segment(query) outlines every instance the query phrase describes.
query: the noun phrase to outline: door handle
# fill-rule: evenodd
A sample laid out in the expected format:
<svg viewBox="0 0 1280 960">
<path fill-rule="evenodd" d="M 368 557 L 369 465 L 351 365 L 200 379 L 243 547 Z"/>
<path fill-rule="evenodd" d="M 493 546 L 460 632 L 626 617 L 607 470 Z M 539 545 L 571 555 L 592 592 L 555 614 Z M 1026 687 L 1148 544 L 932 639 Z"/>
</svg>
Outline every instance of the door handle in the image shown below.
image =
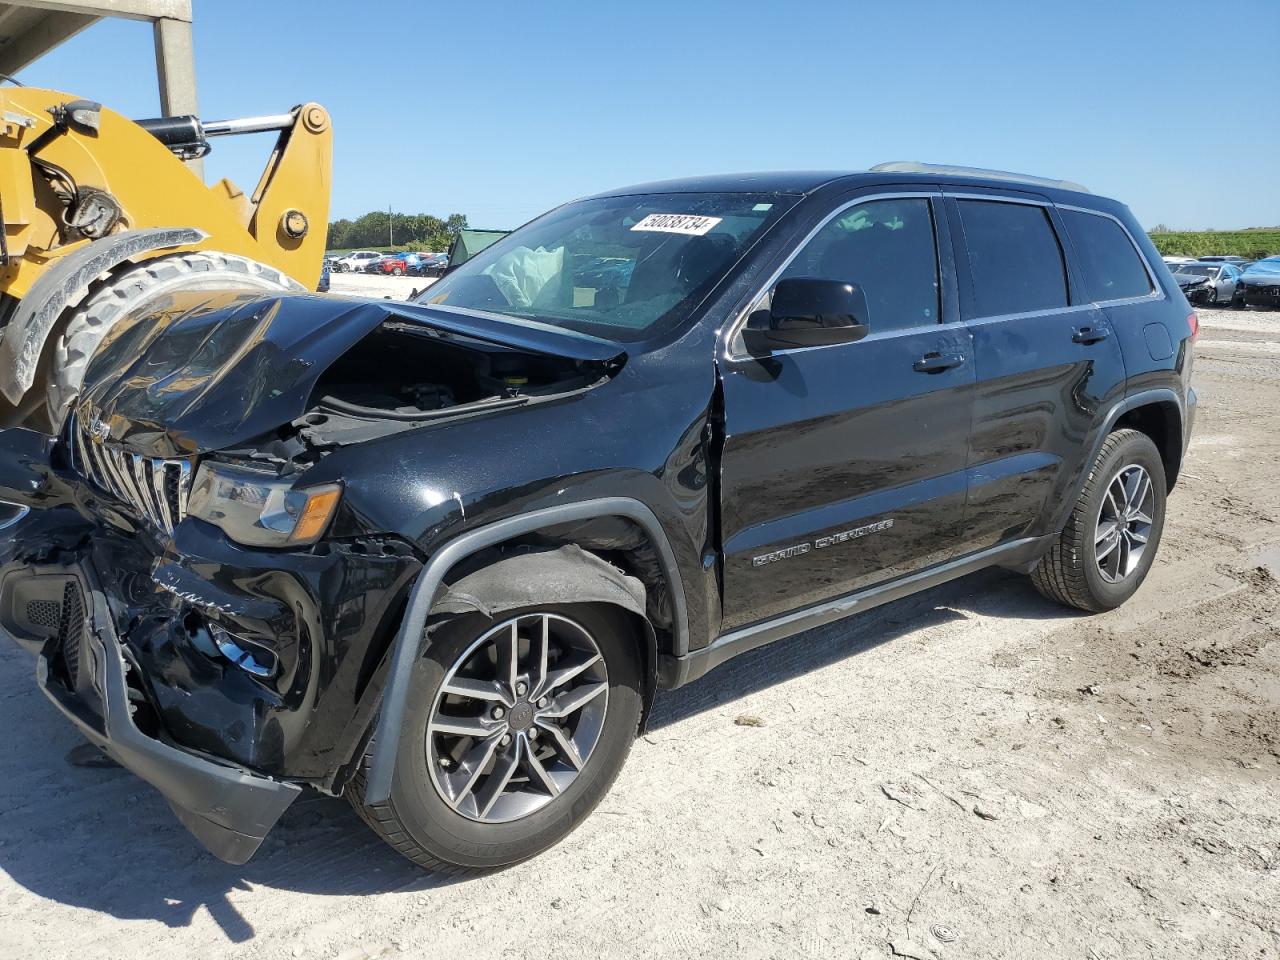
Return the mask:
<svg viewBox="0 0 1280 960">
<path fill-rule="evenodd" d="M 1080 327 L 1073 332 L 1072 341 L 1075 343 L 1087 345 L 1099 342 L 1107 339 L 1109 335 L 1109 331 L 1100 328 Z"/>
<path fill-rule="evenodd" d="M 948 354 L 930 353 L 913 363 L 913 369 L 918 372 L 933 374 L 963 365 L 964 359 L 961 355 L 954 354 Z"/>
</svg>

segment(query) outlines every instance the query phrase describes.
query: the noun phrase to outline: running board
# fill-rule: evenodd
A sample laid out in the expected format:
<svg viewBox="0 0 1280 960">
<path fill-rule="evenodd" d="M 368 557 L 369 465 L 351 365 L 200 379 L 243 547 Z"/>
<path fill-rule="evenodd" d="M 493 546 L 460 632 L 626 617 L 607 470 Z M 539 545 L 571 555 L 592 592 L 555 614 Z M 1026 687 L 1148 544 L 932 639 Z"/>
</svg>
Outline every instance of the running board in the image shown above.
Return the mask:
<svg viewBox="0 0 1280 960">
<path fill-rule="evenodd" d="M 724 634 L 707 646 L 681 657 L 662 656 L 659 666 L 659 685 L 665 688 L 675 688 L 699 678 L 711 670 L 738 655 L 765 645 L 931 588 L 989 567 L 1002 566 L 1026 569 L 1048 550 L 1058 537 L 1054 535 L 1021 539 L 946 562 L 898 579 Z"/>
</svg>

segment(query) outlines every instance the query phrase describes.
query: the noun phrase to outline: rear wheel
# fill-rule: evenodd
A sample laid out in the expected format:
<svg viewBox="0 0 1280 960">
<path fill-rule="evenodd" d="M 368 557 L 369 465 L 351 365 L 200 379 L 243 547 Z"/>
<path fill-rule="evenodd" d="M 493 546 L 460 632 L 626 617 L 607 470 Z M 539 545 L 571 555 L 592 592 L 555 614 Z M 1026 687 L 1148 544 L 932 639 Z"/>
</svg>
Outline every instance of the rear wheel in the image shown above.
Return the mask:
<svg viewBox="0 0 1280 960">
<path fill-rule="evenodd" d="M 1152 440 L 1140 431 L 1125 429 L 1109 434 L 1060 537 L 1031 573 L 1033 583 L 1043 595 L 1064 604 L 1092 612 L 1100 612 L 1118 607 L 1137 591 L 1151 567 L 1161 537 L 1165 514 L 1166 482 L 1163 462 Z"/>
<path fill-rule="evenodd" d="M 450 617 L 432 629 L 430 647 L 415 667 L 389 801 L 365 805 L 363 768 L 348 788 L 348 797 L 367 824 L 394 848 L 423 867 L 446 873 L 480 872 L 512 865 L 552 846 L 580 824 L 604 796 L 624 762 L 637 731 L 642 701 L 636 638 L 625 613 L 605 604 L 552 604 L 511 611 L 493 619 L 477 613 Z"/>
<path fill-rule="evenodd" d="M 396 266 L 391 269 L 392 275 L 398 277 L 403 275 L 404 271 L 401 267 Z"/>
<path fill-rule="evenodd" d="M 282 272 L 247 258 L 225 253 L 201 251 L 162 257 L 127 266 L 91 291 L 65 322 L 55 342 L 52 368 L 49 373 L 43 428 L 56 433 L 72 401 L 80 390 L 88 362 L 108 332 L 118 321 L 135 312 L 156 304 L 166 296 L 187 290 L 238 289 L 267 292 L 300 291 L 304 289 Z"/>
</svg>

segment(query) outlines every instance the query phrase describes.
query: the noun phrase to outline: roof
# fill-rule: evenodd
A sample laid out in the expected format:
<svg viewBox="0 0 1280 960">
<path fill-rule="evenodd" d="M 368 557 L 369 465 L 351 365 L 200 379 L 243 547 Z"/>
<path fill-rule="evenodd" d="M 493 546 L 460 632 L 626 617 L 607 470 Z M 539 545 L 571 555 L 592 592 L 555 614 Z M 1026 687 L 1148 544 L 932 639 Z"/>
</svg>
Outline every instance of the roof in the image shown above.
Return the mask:
<svg viewBox="0 0 1280 960">
<path fill-rule="evenodd" d="M 652 182 L 624 187 L 600 193 L 598 197 L 621 196 L 650 193 L 762 193 L 806 195 L 832 183 L 842 183 L 851 186 L 880 183 L 892 184 L 948 182 L 1007 189 L 1021 189 L 1047 193 L 1066 193 L 1092 195 L 1085 186 L 1068 181 L 995 170 L 903 161 L 881 164 L 864 171 L 788 171 L 709 175 Z"/>
<path fill-rule="evenodd" d="M 707 175 L 643 183 L 602 192 L 599 197 L 652 193 L 771 193 L 803 195 L 831 182 L 854 175 L 849 171 L 782 171 Z"/>
</svg>

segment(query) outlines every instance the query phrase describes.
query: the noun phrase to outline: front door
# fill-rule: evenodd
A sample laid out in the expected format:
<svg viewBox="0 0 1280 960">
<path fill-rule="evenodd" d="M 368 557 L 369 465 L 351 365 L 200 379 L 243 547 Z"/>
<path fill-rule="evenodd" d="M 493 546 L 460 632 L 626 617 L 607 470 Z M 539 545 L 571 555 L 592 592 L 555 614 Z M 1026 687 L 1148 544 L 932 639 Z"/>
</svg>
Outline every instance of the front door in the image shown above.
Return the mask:
<svg viewBox="0 0 1280 960">
<path fill-rule="evenodd" d="M 779 351 L 763 357 L 747 357 L 740 338 L 731 338 L 722 364 L 725 428 L 721 476 L 724 631 L 754 623 L 908 573 L 951 557 L 961 531 L 965 492 L 965 462 L 975 371 L 969 333 L 959 322 L 944 322 L 955 310 L 949 237 L 939 232 L 938 198 L 923 194 L 871 196 L 839 206 L 774 278 L 813 277 L 858 283 L 867 295 L 869 335 L 855 343 Z M 768 292 L 746 322 L 767 316 Z"/>
</svg>

